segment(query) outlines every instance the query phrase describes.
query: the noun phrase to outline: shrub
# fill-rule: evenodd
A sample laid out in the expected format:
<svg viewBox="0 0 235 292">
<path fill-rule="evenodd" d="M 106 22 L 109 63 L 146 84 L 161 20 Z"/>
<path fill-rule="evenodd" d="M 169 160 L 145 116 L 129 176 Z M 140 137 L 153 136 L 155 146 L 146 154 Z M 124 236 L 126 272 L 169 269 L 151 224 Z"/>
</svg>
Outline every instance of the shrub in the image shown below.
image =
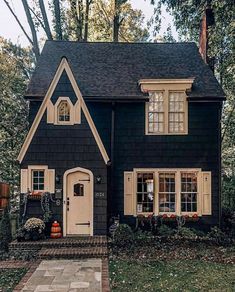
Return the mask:
<svg viewBox="0 0 235 292">
<path fill-rule="evenodd" d="M 125 224 L 120 224 L 115 231 L 113 238 L 113 244 L 119 247 L 124 247 L 129 246 L 133 244 L 134 237 L 133 232 L 129 225 Z"/>
<path fill-rule="evenodd" d="M 162 224 L 158 229 L 158 235 L 165 237 L 171 236 L 174 235 L 175 231 L 175 230 L 171 228 L 164 224 Z"/>
<path fill-rule="evenodd" d="M 230 236 L 235 237 L 235 211 L 228 208 L 223 208 L 222 213 L 222 220 L 223 230 L 230 235 Z"/>
<path fill-rule="evenodd" d="M 41 219 L 37 218 L 32 218 L 28 219 L 24 225 L 24 226 L 19 228 L 16 233 L 16 237 L 18 241 L 29 240 L 38 240 L 44 238 L 45 224 Z"/>
<path fill-rule="evenodd" d="M 147 231 L 137 230 L 134 234 L 134 240 L 137 245 L 139 245 L 144 246 L 149 244 L 152 243 L 153 239 L 153 237 L 152 233 Z"/>
<path fill-rule="evenodd" d="M 11 230 L 10 218 L 9 215 L 7 207 L 4 211 L 3 216 L 0 223 L 0 250 L 8 251 L 8 246 L 12 239 Z"/>
<path fill-rule="evenodd" d="M 230 239 L 222 230 L 215 226 L 216 227 L 212 227 L 210 232 L 208 233 L 208 237 L 213 239 L 215 240 L 217 244 L 225 244 L 230 243 Z"/>
<path fill-rule="evenodd" d="M 191 231 L 193 231 L 196 236 L 201 237 L 205 237 L 206 235 L 206 233 L 201 230 L 196 229 L 192 228 L 191 227 Z"/>
<path fill-rule="evenodd" d="M 189 238 L 194 238 L 198 235 L 191 229 L 186 227 L 182 227 L 178 229 L 178 235 L 182 237 Z"/>
</svg>

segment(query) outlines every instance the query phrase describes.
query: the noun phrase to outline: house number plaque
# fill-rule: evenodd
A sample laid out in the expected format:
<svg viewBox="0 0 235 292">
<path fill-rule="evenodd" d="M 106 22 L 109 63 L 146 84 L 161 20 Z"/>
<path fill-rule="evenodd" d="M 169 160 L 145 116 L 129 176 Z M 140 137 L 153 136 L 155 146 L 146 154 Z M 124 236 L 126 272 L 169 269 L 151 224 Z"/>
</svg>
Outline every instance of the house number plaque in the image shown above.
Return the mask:
<svg viewBox="0 0 235 292">
<path fill-rule="evenodd" d="M 95 194 L 95 198 L 104 198 L 105 197 L 105 193 L 103 192 L 96 192 Z"/>
</svg>

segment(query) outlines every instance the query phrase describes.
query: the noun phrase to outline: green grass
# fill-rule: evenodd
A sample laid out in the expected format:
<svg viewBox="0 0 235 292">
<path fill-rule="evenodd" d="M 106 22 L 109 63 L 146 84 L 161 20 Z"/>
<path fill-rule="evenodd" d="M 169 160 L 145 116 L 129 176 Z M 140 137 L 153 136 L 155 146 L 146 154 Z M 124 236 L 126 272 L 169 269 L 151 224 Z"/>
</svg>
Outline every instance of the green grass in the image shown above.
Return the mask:
<svg viewBox="0 0 235 292">
<path fill-rule="evenodd" d="M 112 291 L 119 292 L 126 292 L 139 291 L 137 292 L 163 291 L 235 291 L 235 265 L 229 264 L 220 264 L 212 262 L 205 262 L 194 260 L 175 260 L 163 262 L 160 261 L 132 260 L 115 259 L 117 260 L 110 260 L 110 274 Z"/>
<path fill-rule="evenodd" d="M 13 291 L 14 288 L 19 282 L 26 272 L 28 270 L 24 268 L 20 268 L 18 269 L 0 269 L 0 291 L 8 292 Z"/>
</svg>

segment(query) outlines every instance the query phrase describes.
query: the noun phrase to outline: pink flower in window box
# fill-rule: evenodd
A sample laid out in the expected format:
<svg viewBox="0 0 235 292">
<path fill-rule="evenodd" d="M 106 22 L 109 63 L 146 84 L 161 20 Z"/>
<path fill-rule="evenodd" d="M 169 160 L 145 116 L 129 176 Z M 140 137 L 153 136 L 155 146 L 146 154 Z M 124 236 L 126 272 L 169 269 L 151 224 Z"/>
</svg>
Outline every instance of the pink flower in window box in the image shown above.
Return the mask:
<svg viewBox="0 0 235 292">
<path fill-rule="evenodd" d="M 167 214 L 163 214 L 162 217 L 164 219 L 168 218 L 168 215 Z"/>
<path fill-rule="evenodd" d="M 176 215 L 175 214 L 171 214 L 170 217 L 171 219 L 175 219 L 176 217 Z"/>
<path fill-rule="evenodd" d="M 192 217 L 193 222 L 194 221 L 198 221 L 199 219 L 199 218 L 198 214 L 193 214 Z"/>
</svg>

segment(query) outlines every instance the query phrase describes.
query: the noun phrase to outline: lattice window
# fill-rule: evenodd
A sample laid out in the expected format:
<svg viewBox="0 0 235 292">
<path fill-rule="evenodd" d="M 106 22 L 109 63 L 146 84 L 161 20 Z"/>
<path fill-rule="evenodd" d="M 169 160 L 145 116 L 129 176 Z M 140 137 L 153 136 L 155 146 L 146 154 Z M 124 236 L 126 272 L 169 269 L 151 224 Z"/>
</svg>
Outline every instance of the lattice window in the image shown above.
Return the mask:
<svg viewBox="0 0 235 292">
<path fill-rule="evenodd" d="M 44 170 L 33 170 L 32 173 L 32 178 L 33 182 L 32 185 L 33 187 L 33 191 L 44 190 L 44 181 L 45 179 Z"/>
<path fill-rule="evenodd" d="M 153 212 L 154 208 L 154 184 L 153 173 L 138 173 L 137 176 L 137 213 Z"/>
<path fill-rule="evenodd" d="M 148 105 L 148 132 L 151 133 L 163 133 L 164 131 L 164 103 L 163 92 L 152 92 L 148 94 L 150 97 Z"/>
<path fill-rule="evenodd" d="M 181 133 L 185 131 L 185 108 L 184 103 L 185 105 L 185 100 L 184 93 L 182 92 L 170 92 L 169 95 L 169 132 L 172 133 Z"/>
<path fill-rule="evenodd" d="M 165 172 L 163 173 L 159 173 L 159 212 L 175 212 L 176 210 L 176 196 L 175 183 L 176 185 L 175 178 L 175 173 L 169 173 Z"/>
<path fill-rule="evenodd" d="M 59 103 L 58 110 L 58 121 L 61 122 L 69 122 L 70 120 L 70 107 L 67 101 L 62 101 Z"/>
<path fill-rule="evenodd" d="M 197 212 L 197 174 L 195 173 L 190 173 L 184 172 L 186 173 L 181 173 L 181 211 L 184 212 Z"/>
</svg>

